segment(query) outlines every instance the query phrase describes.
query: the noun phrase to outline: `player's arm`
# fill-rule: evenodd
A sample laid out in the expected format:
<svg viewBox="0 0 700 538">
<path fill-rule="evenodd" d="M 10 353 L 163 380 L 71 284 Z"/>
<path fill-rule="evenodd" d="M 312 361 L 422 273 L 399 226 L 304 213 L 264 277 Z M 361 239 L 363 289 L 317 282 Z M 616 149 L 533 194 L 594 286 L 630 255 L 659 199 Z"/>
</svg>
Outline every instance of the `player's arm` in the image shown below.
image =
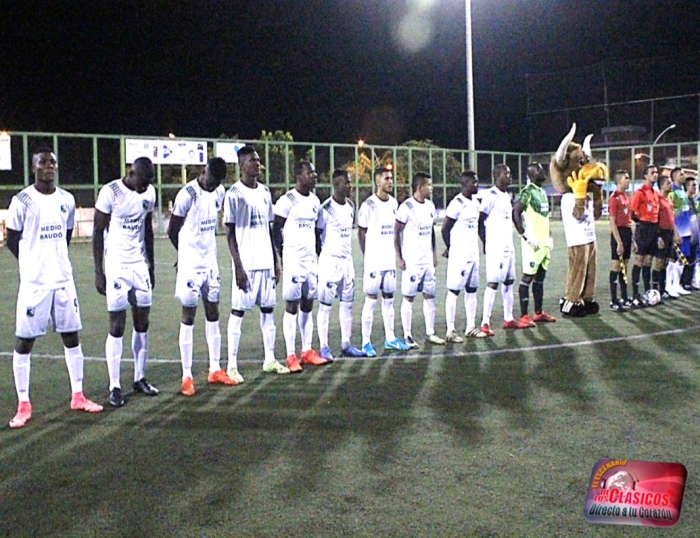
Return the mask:
<svg viewBox="0 0 700 538">
<path fill-rule="evenodd" d="M 322 248 L 322 243 L 323 243 L 322 239 L 323 229 L 321 228 L 316 227 L 315 230 L 315 248 L 317 255 L 320 255 Z"/>
<path fill-rule="evenodd" d="M 145 222 L 145 235 L 144 239 L 145 243 L 145 250 L 148 266 L 149 264 L 149 275 L 151 282 L 151 289 L 155 289 L 155 274 L 154 251 L 154 236 L 152 222 L 152 212 L 146 213 Z"/>
<path fill-rule="evenodd" d="M 441 233 L 443 240 L 444 244 L 446 245 L 446 249 L 443 254 L 444 257 L 448 257 L 450 248 L 450 235 L 451 231 L 455 224 L 456 220 L 446 216 L 444 219 L 443 224 L 441 229 Z"/>
<path fill-rule="evenodd" d="M 277 253 L 277 256 L 280 261 L 282 260 L 283 246 L 283 229 L 285 225 L 287 219 L 279 215 L 275 215 L 273 223 L 272 234 L 273 246 Z"/>
<path fill-rule="evenodd" d="M 437 267 L 437 263 L 436 244 L 436 236 L 434 228 L 434 226 L 431 231 L 431 241 L 432 245 L 433 261 L 434 267 Z"/>
<path fill-rule="evenodd" d="M 227 243 L 234 267 L 234 275 L 236 284 L 240 289 L 246 291 L 249 287 L 249 281 L 241 259 L 235 231 L 235 223 L 226 223 L 226 231 Z"/>
<path fill-rule="evenodd" d="M 525 206 L 522 201 L 518 200 L 513 205 L 512 217 L 515 228 L 519 235 L 525 235 L 525 230 L 523 224 L 522 218 L 522 214 L 526 207 Z"/>
<path fill-rule="evenodd" d="M 6 228 L 6 245 L 9 251 L 18 259 L 19 255 L 19 244 L 22 236 L 22 232 L 8 228 Z"/>
<path fill-rule="evenodd" d="M 365 245 L 367 229 L 358 225 L 358 238 L 360 249 L 364 257 L 365 251 Z"/>
<path fill-rule="evenodd" d="M 176 250 L 179 250 L 179 233 L 183 226 L 186 218 L 172 214 L 169 223 L 167 233 L 170 240 Z"/>
<path fill-rule="evenodd" d="M 406 265 L 404 260 L 402 256 L 402 235 L 405 228 L 405 224 L 397 220 L 395 221 L 394 238 L 394 243 L 396 254 L 398 258 L 398 263 L 399 267 L 402 271 L 406 269 Z"/>
<path fill-rule="evenodd" d="M 486 241 L 485 226 L 485 222 L 488 217 L 488 215 L 482 211 L 479 215 L 478 226 L 478 235 L 482 242 L 483 249 L 484 254 L 486 250 Z"/>
<path fill-rule="evenodd" d="M 615 239 L 617 246 L 617 253 L 621 260 L 624 252 L 624 248 L 618 227 L 615 221 L 615 216 L 617 213 L 617 203 L 614 197 L 609 203 L 609 221 L 611 233 Z"/>
<path fill-rule="evenodd" d="M 98 292 L 102 295 L 106 295 L 106 279 L 103 266 L 104 258 L 104 233 L 110 225 L 111 215 L 103 212 L 95 208 L 94 211 L 93 234 L 92 241 L 95 278 L 95 285 Z"/>
</svg>

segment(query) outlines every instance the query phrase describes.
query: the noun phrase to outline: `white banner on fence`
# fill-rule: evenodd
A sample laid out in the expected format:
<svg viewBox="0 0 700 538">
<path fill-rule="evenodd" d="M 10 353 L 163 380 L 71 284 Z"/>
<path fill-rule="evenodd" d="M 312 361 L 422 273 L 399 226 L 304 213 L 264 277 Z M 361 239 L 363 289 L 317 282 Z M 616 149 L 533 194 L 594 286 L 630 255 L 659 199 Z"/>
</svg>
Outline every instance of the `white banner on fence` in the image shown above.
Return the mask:
<svg viewBox="0 0 700 538">
<path fill-rule="evenodd" d="M 202 165 L 206 164 L 207 158 L 207 145 L 206 141 L 182 141 L 170 139 L 159 140 L 145 139 L 126 139 L 126 163 L 133 163 L 138 157 L 149 157 L 154 164 L 169 165 Z"/>
<path fill-rule="evenodd" d="M 0 170 L 12 170 L 11 155 L 11 140 L 9 134 L 2 132 L 4 133 L 0 133 Z"/>
<path fill-rule="evenodd" d="M 223 158 L 227 163 L 238 163 L 237 152 L 239 149 L 245 146 L 245 143 L 223 142 L 215 142 L 215 156 Z"/>
</svg>

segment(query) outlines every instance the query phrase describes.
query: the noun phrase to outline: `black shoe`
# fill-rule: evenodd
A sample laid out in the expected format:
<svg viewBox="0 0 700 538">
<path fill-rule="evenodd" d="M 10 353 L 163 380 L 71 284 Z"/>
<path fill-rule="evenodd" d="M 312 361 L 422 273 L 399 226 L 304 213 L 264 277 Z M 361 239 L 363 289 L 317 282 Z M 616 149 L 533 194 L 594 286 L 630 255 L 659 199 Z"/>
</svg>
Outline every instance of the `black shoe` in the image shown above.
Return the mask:
<svg viewBox="0 0 700 538">
<path fill-rule="evenodd" d="M 117 408 L 121 407 L 125 405 L 125 401 L 123 398 L 121 388 L 116 387 L 110 390 L 109 399 L 109 404 L 113 407 Z"/>
<path fill-rule="evenodd" d="M 646 308 L 648 305 L 641 295 L 636 295 L 632 301 L 632 308 L 635 309 L 639 309 Z"/>
<path fill-rule="evenodd" d="M 143 394 L 149 396 L 155 396 L 159 394 L 159 390 L 148 382 L 145 378 L 141 378 L 141 379 L 133 383 L 133 388 L 135 392 Z"/>
<path fill-rule="evenodd" d="M 611 301 L 610 304 L 610 309 L 616 312 L 621 313 L 622 313 L 628 310 L 627 309 L 624 305 L 624 302 L 620 299 L 619 301 L 615 302 Z"/>
</svg>

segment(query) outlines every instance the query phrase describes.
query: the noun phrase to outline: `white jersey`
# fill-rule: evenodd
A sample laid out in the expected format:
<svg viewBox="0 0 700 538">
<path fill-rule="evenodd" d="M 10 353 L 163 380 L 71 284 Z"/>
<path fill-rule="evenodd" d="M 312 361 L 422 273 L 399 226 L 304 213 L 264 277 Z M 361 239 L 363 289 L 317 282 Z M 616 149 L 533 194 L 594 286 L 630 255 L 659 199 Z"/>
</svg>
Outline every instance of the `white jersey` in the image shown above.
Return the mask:
<svg viewBox="0 0 700 538">
<path fill-rule="evenodd" d="M 186 184 L 178 193 L 175 199 L 172 212 L 175 216 L 184 217 L 185 221 L 179 233 L 178 246 L 178 270 L 185 270 L 190 269 L 201 270 L 217 266 L 216 230 L 219 212 L 222 207 L 225 191 L 224 187 L 220 184 L 214 191 L 209 192 L 202 188 L 199 181 L 195 179 Z"/>
<path fill-rule="evenodd" d="M 478 201 L 473 197 L 470 199 L 460 193 L 451 200 L 444 215 L 455 221 L 453 226 L 450 231 L 450 243 L 451 247 L 449 255 L 450 259 L 454 257 L 460 260 L 469 261 L 478 260 L 479 256 L 479 244 L 478 227 L 479 211 L 480 209 Z"/>
<path fill-rule="evenodd" d="M 154 187 L 150 184 L 146 191 L 142 193 L 129 189 L 121 179 L 111 181 L 100 189 L 95 208 L 103 213 L 111 215 L 110 224 L 106 232 L 105 249 L 105 263 L 127 264 L 145 261 L 145 220 L 148 213 L 152 213 L 155 207 L 156 195 Z"/>
<path fill-rule="evenodd" d="M 402 256 L 407 265 L 433 265 L 433 250 L 432 241 L 433 229 L 436 211 L 433 202 L 427 198 L 423 203 L 418 202 L 414 197 L 410 197 L 399 206 L 395 219 L 405 225 L 402 236 Z"/>
<path fill-rule="evenodd" d="M 11 199 L 5 227 L 22 233 L 19 245 L 19 264 L 20 282 L 45 290 L 59 289 L 68 282 L 72 282 L 73 274 L 71 263 L 68 256 L 67 233 L 74 228 L 75 201 L 73 195 L 58 187 L 52 194 L 42 194 L 33 185 L 24 189 Z"/>
<path fill-rule="evenodd" d="M 589 198 L 587 201 L 583 220 L 579 221 L 573 217 L 573 212 L 575 205 L 575 199 L 573 193 L 567 193 L 562 196 L 561 203 L 562 224 L 563 224 L 567 246 L 570 247 L 589 244 L 596 240 L 594 213 L 593 203 Z"/>
<path fill-rule="evenodd" d="M 486 243 L 486 247 L 487 251 L 493 248 L 499 250 L 514 250 L 512 218 L 512 204 L 510 195 L 494 186 L 484 193 L 480 207 L 480 211 L 488 216 L 485 221 Z"/>
<path fill-rule="evenodd" d="M 274 217 L 271 194 L 268 187 L 258 182 L 255 189 L 246 186 L 243 182 L 239 181 L 232 185 L 226 193 L 224 205 L 224 222 L 235 226 L 236 239 L 242 264 L 246 271 L 263 270 L 274 270 L 270 225 Z"/>
<path fill-rule="evenodd" d="M 283 230 L 284 244 L 283 253 L 284 265 L 288 266 L 289 262 L 299 265 L 304 265 L 308 262 L 317 263 L 315 226 L 318 216 L 320 202 L 317 196 L 312 192 L 307 196 L 302 195 L 296 189 L 292 189 L 278 199 L 274 207 L 274 214 L 286 219 Z"/>
<path fill-rule="evenodd" d="M 374 193 L 361 204 L 358 215 L 358 226 L 366 229 L 365 242 L 364 262 L 365 272 L 396 270 L 396 263 L 394 245 L 394 231 L 398 202 L 391 196 L 384 202 Z"/>
<path fill-rule="evenodd" d="M 343 258 L 351 258 L 351 253 L 352 228 L 354 220 L 354 207 L 348 199 L 345 204 L 339 204 L 331 197 L 321 204 L 316 224 L 316 228 L 322 230 L 321 241 L 322 239 L 322 255 Z"/>
</svg>

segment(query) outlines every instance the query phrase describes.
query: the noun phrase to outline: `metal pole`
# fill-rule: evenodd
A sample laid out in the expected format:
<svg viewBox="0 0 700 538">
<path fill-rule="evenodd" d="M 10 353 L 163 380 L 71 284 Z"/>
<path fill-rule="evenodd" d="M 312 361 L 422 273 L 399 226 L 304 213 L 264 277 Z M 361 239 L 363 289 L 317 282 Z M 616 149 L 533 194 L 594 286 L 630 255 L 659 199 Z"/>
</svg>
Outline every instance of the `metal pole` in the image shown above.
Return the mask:
<svg viewBox="0 0 700 538">
<path fill-rule="evenodd" d="M 471 0 L 465 0 L 465 23 L 466 65 L 467 99 L 468 146 L 470 168 L 475 170 L 475 138 L 474 115 L 474 98 L 472 54 L 472 32 L 471 9 Z"/>
</svg>

